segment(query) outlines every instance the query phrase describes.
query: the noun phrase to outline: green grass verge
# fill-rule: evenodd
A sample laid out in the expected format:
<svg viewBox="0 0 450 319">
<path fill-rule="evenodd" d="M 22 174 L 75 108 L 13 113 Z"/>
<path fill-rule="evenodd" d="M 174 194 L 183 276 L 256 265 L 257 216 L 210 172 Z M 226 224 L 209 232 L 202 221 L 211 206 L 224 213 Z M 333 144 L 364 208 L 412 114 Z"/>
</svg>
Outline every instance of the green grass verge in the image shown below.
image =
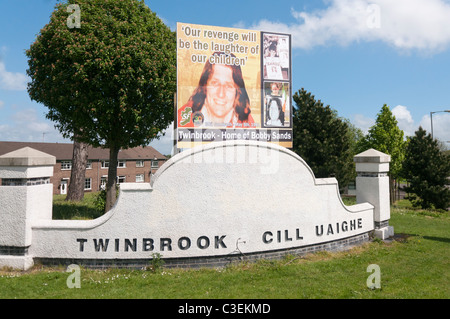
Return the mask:
<svg viewBox="0 0 450 319">
<path fill-rule="evenodd" d="M 99 192 L 94 192 L 90 193 L 85 193 L 83 201 L 80 202 L 66 201 L 66 195 L 54 195 L 53 204 L 53 219 L 62 219 L 79 220 L 94 219 L 102 215 L 104 212 L 100 210 L 96 207 L 95 202 Z"/>
<path fill-rule="evenodd" d="M 22 272 L 5 269 L 0 270 L 0 298 L 168 298 L 179 299 L 214 298 L 265 299 L 315 298 L 376 299 L 407 298 L 448 299 L 450 294 L 450 220 L 448 212 L 427 211 L 411 209 L 403 202 L 401 207 L 392 207 L 390 224 L 394 226 L 396 235 L 394 241 L 384 242 L 377 240 L 343 252 L 322 252 L 305 256 L 289 256 L 282 260 L 272 261 L 260 261 L 253 263 L 243 263 L 219 269 L 193 269 L 189 270 L 158 268 L 152 271 L 115 269 L 99 270 L 81 269 L 81 288 L 68 288 L 66 282 L 70 274 L 63 268 L 51 268 L 35 266 L 30 270 Z M 367 267 L 372 264 L 377 264 L 381 271 L 381 289 L 368 289 L 366 282 L 371 272 L 367 272 Z"/>
</svg>

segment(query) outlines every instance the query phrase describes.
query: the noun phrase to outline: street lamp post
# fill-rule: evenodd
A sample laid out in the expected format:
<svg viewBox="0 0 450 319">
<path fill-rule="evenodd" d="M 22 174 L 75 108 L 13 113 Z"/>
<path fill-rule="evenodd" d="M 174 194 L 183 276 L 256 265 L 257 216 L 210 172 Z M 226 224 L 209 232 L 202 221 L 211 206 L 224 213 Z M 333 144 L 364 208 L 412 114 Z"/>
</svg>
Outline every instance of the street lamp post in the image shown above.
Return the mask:
<svg viewBox="0 0 450 319">
<path fill-rule="evenodd" d="M 430 112 L 431 128 L 431 134 L 433 139 L 434 139 L 433 132 L 433 125 L 432 114 L 436 113 L 445 112 L 450 113 L 450 110 L 446 110 L 442 111 L 438 111 Z"/>
</svg>

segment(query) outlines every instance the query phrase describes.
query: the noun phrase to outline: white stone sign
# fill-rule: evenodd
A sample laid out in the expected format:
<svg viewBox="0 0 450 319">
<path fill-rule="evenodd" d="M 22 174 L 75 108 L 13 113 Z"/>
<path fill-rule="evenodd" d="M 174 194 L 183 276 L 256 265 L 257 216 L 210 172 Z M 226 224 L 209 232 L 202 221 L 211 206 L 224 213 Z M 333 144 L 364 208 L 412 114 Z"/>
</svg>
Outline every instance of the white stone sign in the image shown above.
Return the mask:
<svg viewBox="0 0 450 319">
<path fill-rule="evenodd" d="M 33 219 L 30 228 L 31 238 L 26 255 L 45 262 L 53 260 L 95 264 L 95 261 L 108 263 L 151 260 L 156 252 L 168 263 L 175 259 L 179 263 L 197 258 L 210 259 L 254 255 L 292 250 L 333 242 L 366 234 L 374 230 L 374 205 L 368 202 L 346 207 L 341 201 L 336 178 L 316 179 L 310 168 L 298 155 L 278 145 L 252 141 L 231 141 L 204 145 L 179 153 L 164 164 L 154 177 L 152 185 L 139 183 L 121 183 L 119 197 L 114 207 L 100 218 L 85 221 L 55 220 L 44 218 Z M 2 212 L 0 218 L 12 218 Z M 10 186 L 0 186 L 0 195 L 5 188 Z"/>
</svg>

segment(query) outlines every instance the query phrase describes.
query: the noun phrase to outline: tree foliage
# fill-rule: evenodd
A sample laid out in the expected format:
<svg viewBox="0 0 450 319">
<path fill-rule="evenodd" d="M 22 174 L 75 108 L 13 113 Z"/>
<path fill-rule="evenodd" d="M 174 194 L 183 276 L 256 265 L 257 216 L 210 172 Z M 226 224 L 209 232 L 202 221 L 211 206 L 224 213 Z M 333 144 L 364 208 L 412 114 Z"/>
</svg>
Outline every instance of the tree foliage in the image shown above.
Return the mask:
<svg viewBox="0 0 450 319">
<path fill-rule="evenodd" d="M 334 176 L 338 180 L 341 190 L 348 185 L 354 175 L 354 166 L 353 159 L 354 151 L 352 137 L 359 134 L 350 128 L 346 120 L 339 118 L 336 111 L 331 109 L 329 105 L 325 106 L 320 100 L 316 101 L 314 96 L 303 88 L 294 94 L 293 99 L 296 105 L 293 115 L 293 128 L 294 132 L 293 147 L 293 151 L 303 158 L 312 169 L 316 177 L 323 178 Z"/>
<path fill-rule="evenodd" d="M 65 137 L 73 138 L 75 134 L 78 140 L 97 147 L 110 148 L 110 162 L 107 188 L 109 193 L 115 190 L 114 186 L 117 170 L 117 156 L 119 149 L 146 145 L 173 121 L 173 101 L 176 84 L 176 42 L 175 35 L 145 4 L 143 0 L 69 0 L 57 4 L 48 24 L 41 30 L 36 39 L 27 52 L 29 68 L 26 73 L 32 78 L 27 88 L 31 99 L 44 104 L 48 109 L 47 118 L 56 122 L 56 126 Z M 79 28 L 68 26 L 68 20 L 73 12 L 67 7 L 72 4 L 79 5 L 81 16 Z M 108 198 L 116 198 L 113 193 Z"/>
<path fill-rule="evenodd" d="M 446 186 L 450 172 L 450 156 L 440 150 L 437 140 L 432 138 L 421 126 L 409 140 L 406 150 L 406 156 L 403 165 L 403 174 L 410 185 L 405 190 L 410 193 L 409 198 L 412 202 L 414 206 L 419 206 L 423 208 L 434 208 L 447 209 L 450 205 L 450 190 Z"/>
<path fill-rule="evenodd" d="M 384 104 L 377 116 L 376 123 L 369 130 L 367 135 L 360 140 L 358 147 L 359 151 L 364 151 L 368 149 L 373 148 L 379 151 L 387 154 L 391 156 L 390 169 L 389 175 L 393 178 L 398 178 L 401 173 L 401 169 L 405 154 L 405 147 L 404 132 L 399 129 L 397 120 L 388 106 Z"/>
</svg>

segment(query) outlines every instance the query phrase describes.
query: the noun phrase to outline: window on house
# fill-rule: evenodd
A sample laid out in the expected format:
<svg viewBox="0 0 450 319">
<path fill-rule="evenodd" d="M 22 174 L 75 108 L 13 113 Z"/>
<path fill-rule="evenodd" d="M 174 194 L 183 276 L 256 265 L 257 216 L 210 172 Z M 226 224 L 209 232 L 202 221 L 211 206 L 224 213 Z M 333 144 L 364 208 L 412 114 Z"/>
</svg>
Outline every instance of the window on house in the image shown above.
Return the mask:
<svg viewBox="0 0 450 319">
<path fill-rule="evenodd" d="M 70 161 L 62 161 L 61 164 L 61 170 L 70 170 L 72 167 L 72 162 Z"/>
<path fill-rule="evenodd" d="M 107 177 L 108 176 L 102 176 L 101 179 L 100 184 L 100 188 L 102 189 L 106 189 Z"/>
<path fill-rule="evenodd" d="M 137 174 L 136 177 L 136 182 L 144 182 L 144 174 Z"/>
<path fill-rule="evenodd" d="M 158 162 L 157 160 L 152 160 L 151 164 L 151 168 L 158 168 L 159 167 Z"/>
<path fill-rule="evenodd" d="M 117 166 L 119 168 L 126 168 L 126 161 L 124 160 L 119 160 Z M 109 161 L 101 161 L 101 167 L 104 168 L 109 168 Z"/>
<path fill-rule="evenodd" d="M 92 188 L 91 189 L 92 184 L 92 180 L 91 178 L 87 178 L 86 177 L 85 182 L 84 190 L 91 190 Z"/>
<path fill-rule="evenodd" d="M 126 182 L 126 177 L 124 176 L 117 176 L 117 182 L 118 184 Z"/>
<path fill-rule="evenodd" d="M 86 164 L 86 169 L 92 169 L 92 161 L 90 160 L 88 160 Z"/>
<path fill-rule="evenodd" d="M 144 161 L 142 160 L 137 160 L 136 163 L 136 167 L 144 167 Z"/>
</svg>

